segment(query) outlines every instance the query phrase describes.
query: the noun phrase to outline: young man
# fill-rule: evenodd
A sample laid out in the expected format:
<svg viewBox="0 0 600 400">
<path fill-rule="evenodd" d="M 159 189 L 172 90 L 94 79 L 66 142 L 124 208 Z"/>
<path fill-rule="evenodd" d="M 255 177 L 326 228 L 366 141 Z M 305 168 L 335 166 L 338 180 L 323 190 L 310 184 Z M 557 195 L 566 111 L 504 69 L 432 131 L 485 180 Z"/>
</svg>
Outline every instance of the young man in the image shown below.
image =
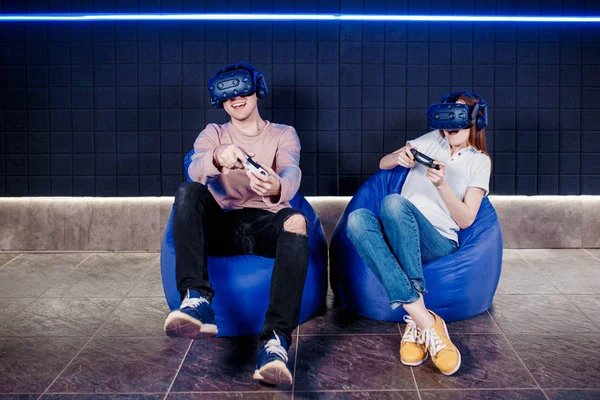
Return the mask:
<svg viewBox="0 0 600 400">
<path fill-rule="evenodd" d="M 268 91 L 264 76 L 247 63 L 236 63 L 221 69 L 208 82 L 212 105 L 224 108 L 232 120 L 224 125 L 210 124 L 200 133 L 194 144 L 194 153 L 188 172 L 194 182 L 181 184 L 175 196 L 173 227 L 173 237 L 176 256 L 176 280 L 182 299 L 181 308 L 170 313 L 165 323 L 165 332 L 170 336 L 193 338 L 216 334 L 219 330 L 210 304 L 214 294 L 208 277 L 207 256 L 226 256 L 240 254 L 253 254 L 275 258 L 271 284 L 270 301 L 260 340 L 260 346 L 254 378 L 269 384 L 292 383 L 292 375 L 287 364 L 292 332 L 298 324 L 302 295 L 308 267 L 308 240 L 306 219 L 301 212 L 290 208 L 289 202 L 297 192 L 301 179 L 299 164 L 300 150 L 299 138 L 293 127 L 272 123 L 261 118 L 257 106 L 257 100 L 266 96 Z M 264 170 L 265 176 L 247 163 L 249 156 Z"/>
</svg>

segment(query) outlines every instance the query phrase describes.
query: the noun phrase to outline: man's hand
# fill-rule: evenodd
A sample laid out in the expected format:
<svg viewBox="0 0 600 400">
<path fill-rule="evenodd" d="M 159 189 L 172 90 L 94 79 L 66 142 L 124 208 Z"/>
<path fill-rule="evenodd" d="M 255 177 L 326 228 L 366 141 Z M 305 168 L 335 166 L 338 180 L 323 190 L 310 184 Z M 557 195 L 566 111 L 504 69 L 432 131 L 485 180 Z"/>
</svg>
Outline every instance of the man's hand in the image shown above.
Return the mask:
<svg viewBox="0 0 600 400">
<path fill-rule="evenodd" d="M 434 186 L 438 187 L 442 186 L 445 182 L 445 163 L 435 160 L 434 159 L 434 164 L 440 165 L 440 169 L 438 170 L 434 168 L 427 168 L 426 175 L 429 180 L 434 184 Z"/>
<path fill-rule="evenodd" d="M 281 192 L 281 186 L 280 179 L 276 172 L 272 169 L 264 164 L 259 165 L 270 175 L 266 176 L 259 174 L 255 174 L 250 171 L 245 171 L 250 180 L 250 187 L 254 192 L 260 196 L 264 197 L 273 196 L 279 196 Z"/>
<path fill-rule="evenodd" d="M 213 164 L 220 169 L 223 174 L 229 173 L 229 170 L 236 169 L 243 169 L 244 167 L 238 159 L 242 161 L 246 161 L 246 154 L 251 157 L 255 157 L 253 153 L 242 149 L 234 144 L 221 144 L 215 148 L 213 155 Z"/>
</svg>

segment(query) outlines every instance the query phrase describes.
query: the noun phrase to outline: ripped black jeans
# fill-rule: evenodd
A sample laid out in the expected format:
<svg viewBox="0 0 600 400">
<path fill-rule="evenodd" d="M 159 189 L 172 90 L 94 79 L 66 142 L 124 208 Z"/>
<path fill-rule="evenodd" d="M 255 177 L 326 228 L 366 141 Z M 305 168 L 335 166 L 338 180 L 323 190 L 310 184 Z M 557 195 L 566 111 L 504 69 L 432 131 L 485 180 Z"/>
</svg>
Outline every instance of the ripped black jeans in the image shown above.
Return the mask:
<svg viewBox="0 0 600 400">
<path fill-rule="evenodd" d="M 294 214 L 304 215 L 299 211 L 291 208 L 286 208 L 274 213 L 265 210 L 251 208 L 229 211 L 222 210 L 206 186 L 195 182 L 182 184 L 175 195 L 173 227 L 173 238 L 176 257 L 176 277 L 178 289 L 183 298 L 189 288 L 197 290 L 210 301 L 214 295 L 208 276 L 207 256 L 227 256 L 243 254 L 254 254 L 275 259 L 271 282 L 270 301 L 261 337 L 262 341 L 271 336 L 274 330 L 285 337 L 287 344 L 291 344 L 291 335 L 298 323 L 304 285 L 308 267 L 308 236 L 284 231 L 283 227 L 286 220 Z"/>
</svg>

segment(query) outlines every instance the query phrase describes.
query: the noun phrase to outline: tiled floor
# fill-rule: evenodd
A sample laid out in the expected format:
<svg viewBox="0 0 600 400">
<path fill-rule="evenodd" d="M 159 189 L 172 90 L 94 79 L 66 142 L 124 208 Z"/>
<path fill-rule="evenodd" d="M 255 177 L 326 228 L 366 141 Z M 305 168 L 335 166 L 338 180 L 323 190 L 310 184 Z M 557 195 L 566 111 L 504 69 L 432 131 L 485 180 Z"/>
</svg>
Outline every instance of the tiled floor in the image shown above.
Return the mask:
<svg viewBox="0 0 600 400">
<path fill-rule="evenodd" d="M 278 388 L 259 385 L 251 379 L 257 348 L 257 338 L 182 340 L 166 338 L 161 329 L 168 311 L 162 292 L 158 254 L 138 253 L 58 254 L 0 254 L 0 399 L 162 399 L 217 399 L 235 397 L 254 399 L 554 399 L 600 399 L 600 250 L 506 250 L 502 276 L 492 309 L 472 319 L 449 324 L 449 330 L 462 355 L 462 367 L 455 376 L 445 377 L 434 369 L 430 361 L 419 367 L 411 368 L 399 364 L 398 348 L 402 326 L 363 319 L 335 308 L 330 296 L 326 314 L 316 317 L 296 330 L 290 354 L 295 378 L 293 386 Z"/>
</svg>

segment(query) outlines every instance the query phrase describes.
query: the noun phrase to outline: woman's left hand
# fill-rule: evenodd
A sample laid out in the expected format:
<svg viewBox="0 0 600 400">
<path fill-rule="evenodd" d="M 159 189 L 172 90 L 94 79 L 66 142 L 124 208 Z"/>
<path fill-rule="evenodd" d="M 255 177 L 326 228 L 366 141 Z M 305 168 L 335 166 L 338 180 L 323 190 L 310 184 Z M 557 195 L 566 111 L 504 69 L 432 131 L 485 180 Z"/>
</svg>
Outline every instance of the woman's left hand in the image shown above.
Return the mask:
<svg viewBox="0 0 600 400">
<path fill-rule="evenodd" d="M 434 164 L 440 165 L 440 169 L 438 170 L 434 168 L 427 168 L 426 175 L 429 180 L 435 185 L 433 186 L 439 187 L 445 183 L 445 163 L 435 160 L 434 159 Z"/>
</svg>

